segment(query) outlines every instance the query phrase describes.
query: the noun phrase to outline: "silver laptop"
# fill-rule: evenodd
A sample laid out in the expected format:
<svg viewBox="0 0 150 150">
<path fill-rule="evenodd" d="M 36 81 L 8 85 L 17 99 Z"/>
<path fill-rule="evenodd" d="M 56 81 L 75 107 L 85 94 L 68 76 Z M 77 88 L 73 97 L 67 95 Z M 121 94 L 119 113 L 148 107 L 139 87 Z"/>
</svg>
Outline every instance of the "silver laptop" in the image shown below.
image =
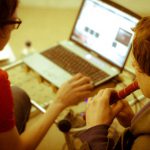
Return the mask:
<svg viewBox="0 0 150 150">
<path fill-rule="evenodd" d="M 114 3 L 114 2 L 98 0 L 84 0 L 80 10 L 74 26 L 69 40 L 59 42 L 58 44 L 46 50 L 41 53 L 35 53 L 31 55 L 24 58 L 24 62 L 48 81 L 59 87 L 66 81 L 72 77 L 75 73 L 81 72 L 86 75 L 91 77 L 94 81 L 94 85 L 96 86 L 109 80 L 121 73 L 123 69 L 131 48 L 134 33 L 130 30 L 136 25 L 140 18 L 138 15 L 125 8 Z"/>
</svg>

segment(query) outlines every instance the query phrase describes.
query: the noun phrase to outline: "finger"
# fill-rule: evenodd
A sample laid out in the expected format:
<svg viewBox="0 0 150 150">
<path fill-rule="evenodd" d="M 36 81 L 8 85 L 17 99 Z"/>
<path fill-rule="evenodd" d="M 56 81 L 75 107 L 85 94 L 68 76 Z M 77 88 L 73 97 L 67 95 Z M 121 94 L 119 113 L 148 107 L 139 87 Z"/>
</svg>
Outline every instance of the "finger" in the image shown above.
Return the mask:
<svg viewBox="0 0 150 150">
<path fill-rule="evenodd" d="M 122 100 L 121 101 L 117 101 L 117 102 L 111 105 L 112 109 L 115 107 L 117 106 L 115 105 L 122 105 L 124 108 L 124 104 Z"/>
<path fill-rule="evenodd" d="M 122 111 L 127 112 L 130 110 L 132 110 L 132 109 L 127 100 L 122 100 L 119 102 L 123 104 L 123 108 Z"/>
<path fill-rule="evenodd" d="M 112 107 L 113 115 L 116 116 L 122 111 L 123 107 L 123 102 L 122 104 L 119 100 L 117 103 L 112 105 Z"/>
<path fill-rule="evenodd" d="M 110 97 L 112 92 L 114 92 L 114 89 L 110 88 L 107 88 L 106 90 L 105 88 L 101 96 L 101 102 L 102 100 L 105 104 L 109 105 Z"/>
<path fill-rule="evenodd" d="M 126 113 L 122 112 L 119 112 L 116 116 L 118 119 L 126 117 Z"/>
<path fill-rule="evenodd" d="M 102 95 L 104 91 L 104 89 L 102 89 L 97 93 L 98 94 L 94 96 L 93 99 L 95 101 L 100 101 Z"/>
<path fill-rule="evenodd" d="M 88 103 L 90 103 L 92 101 L 93 97 L 89 97 L 88 99 Z"/>
<path fill-rule="evenodd" d="M 75 95 L 79 98 L 77 98 L 78 100 L 77 101 L 85 100 L 84 99 L 85 97 L 89 97 L 91 93 L 90 91 L 82 91 L 84 92 L 80 92 Z"/>
<path fill-rule="evenodd" d="M 126 107 L 130 107 L 130 106 L 127 100 L 122 100 L 124 106 Z"/>
<path fill-rule="evenodd" d="M 79 86 L 85 84 L 91 84 L 92 85 L 91 79 L 89 77 L 83 76 L 81 78 L 74 80 L 73 85 L 74 87 Z"/>
<path fill-rule="evenodd" d="M 92 91 L 93 87 L 93 85 L 89 84 L 86 84 L 82 85 L 78 87 L 77 87 L 76 91 L 84 91 L 89 90 L 87 91 Z"/>
<path fill-rule="evenodd" d="M 93 97 L 92 97 L 88 98 L 88 100 L 86 106 L 86 112 L 92 104 L 93 102 Z"/>
<path fill-rule="evenodd" d="M 79 92 L 80 97 L 82 98 L 89 97 L 91 93 L 91 91 L 90 91 L 86 90 L 88 91 Z"/>
<path fill-rule="evenodd" d="M 103 94 L 104 90 L 105 89 L 101 89 L 98 93 L 97 96 L 101 96 Z"/>
<path fill-rule="evenodd" d="M 83 74 L 82 73 L 78 73 L 74 75 L 68 82 L 73 82 L 81 78 L 82 76 L 83 78 Z"/>
<path fill-rule="evenodd" d="M 106 93 L 107 95 L 106 90 L 109 90 L 107 89 L 101 89 L 95 97 L 94 95 L 94 99 L 93 97 L 94 101 L 98 101 L 100 105 L 105 104 L 103 105 L 107 104 L 108 106 L 107 101 L 110 101 L 108 100 L 110 99 L 107 100 Z M 101 104 L 101 102 L 102 102 L 102 103 Z"/>
<path fill-rule="evenodd" d="M 91 98 L 88 98 L 87 105 L 88 108 L 89 104 L 91 104 L 93 100 L 93 97 L 89 97 Z"/>
</svg>

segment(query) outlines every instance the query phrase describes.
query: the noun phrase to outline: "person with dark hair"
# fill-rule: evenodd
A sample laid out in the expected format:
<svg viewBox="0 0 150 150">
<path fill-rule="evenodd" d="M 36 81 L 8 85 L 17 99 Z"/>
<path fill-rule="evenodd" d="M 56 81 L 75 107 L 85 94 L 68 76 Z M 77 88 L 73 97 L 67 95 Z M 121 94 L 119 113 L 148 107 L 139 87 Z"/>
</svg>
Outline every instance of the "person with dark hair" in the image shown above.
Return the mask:
<svg viewBox="0 0 150 150">
<path fill-rule="evenodd" d="M 88 129 L 79 135 L 82 142 L 82 149 L 86 150 L 144 150 L 149 150 L 150 144 L 150 103 L 145 104 L 145 106 L 135 115 L 133 115 L 133 112 L 127 101 L 123 100 L 119 101 L 111 106 L 109 105 L 110 97 L 114 89 L 105 88 L 107 89 L 100 90 L 98 94 L 92 98 L 89 98 L 87 105 L 86 116 L 86 124 Z M 150 29 L 150 16 L 146 17 L 143 17 L 138 23 L 134 30 L 135 34 L 133 42 L 132 52 L 133 66 L 135 70 L 136 79 L 141 90 L 145 97 L 150 98 Z M 108 138 L 108 130 L 110 126 L 114 119 L 117 118 L 121 125 L 126 128 L 125 130 L 117 142 L 112 145 L 112 140 Z"/>
<path fill-rule="evenodd" d="M 63 84 L 56 94 L 56 98 L 53 103 L 47 109 L 46 113 L 40 118 L 38 122 L 28 129 L 25 130 L 25 126 L 29 116 L 31 105 L 29 96 L 21 89 L 17 87 L 11 87 L 8 75 L 6 72 L 0 69 L 0 150 L 34 150 L 38 145 L 45 135 L 57 117 L 66 107 L 77 104 L 79 102 L 90 94 L 93 87 L 91 83 L 91 79 L 79 73 L 77 74 L 71 79 L 67 82 Z M 9 40 L 11 33 L 14 29 L 18 29 L 20 24 L 21 24 L 21 20 L 17 16 L 17 12 L 18 0 L 0 0 L 0 50 L 2 50 Z"/>
</svg>

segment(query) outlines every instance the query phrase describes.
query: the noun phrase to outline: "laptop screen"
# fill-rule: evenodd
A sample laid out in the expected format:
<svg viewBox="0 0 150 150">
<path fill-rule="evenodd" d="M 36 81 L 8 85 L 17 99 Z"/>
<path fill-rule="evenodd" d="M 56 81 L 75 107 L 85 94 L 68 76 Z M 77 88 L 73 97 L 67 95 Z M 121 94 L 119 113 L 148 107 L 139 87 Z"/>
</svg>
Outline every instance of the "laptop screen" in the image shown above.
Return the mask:
<svg viewBox="0 0 150 150">
<path fill-rule="evenodd" d="M 127 9 L 121 9 L 124 7 L 118 7 L 105 2 L 100 0 L 85 0 L 83 4 L 78 17 L 71 36 L 71 40 L 75 41 L 81 45 L 93 51 L 106 59 L 110 62 L 114 64 L 119 67 L 123 67 L 130 50 L 132 41 L 133 39 L 133 35 L 132 28 L 136 25 L 139 20 L 137 16 L 127 12 Z"/>
</svg>

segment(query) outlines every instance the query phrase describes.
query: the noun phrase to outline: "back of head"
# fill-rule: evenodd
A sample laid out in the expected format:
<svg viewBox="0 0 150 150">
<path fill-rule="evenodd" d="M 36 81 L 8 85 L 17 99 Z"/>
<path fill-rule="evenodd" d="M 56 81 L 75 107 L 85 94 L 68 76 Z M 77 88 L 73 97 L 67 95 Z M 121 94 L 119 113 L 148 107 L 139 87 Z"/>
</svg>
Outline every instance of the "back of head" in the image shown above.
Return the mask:
<svg viewBox="0 0 150 150">
<path fill-rule="evenodd" d="M 16 9 L 18 4 L 18 0 L 0 0 L 0 28 L 2 28 L 5 24 L 12 16 L 14 13 Z"/>
<path fill-rule="evenodd" d="M 150 76 L 150 16 L 146 17 L 144 17 L 142 18 L 134 29 L 135 33 L 135 37 L 133 43 L 133 54 L 137 62 L 138 62 L 139 66 L 143 72 Z"/>
</svg>

